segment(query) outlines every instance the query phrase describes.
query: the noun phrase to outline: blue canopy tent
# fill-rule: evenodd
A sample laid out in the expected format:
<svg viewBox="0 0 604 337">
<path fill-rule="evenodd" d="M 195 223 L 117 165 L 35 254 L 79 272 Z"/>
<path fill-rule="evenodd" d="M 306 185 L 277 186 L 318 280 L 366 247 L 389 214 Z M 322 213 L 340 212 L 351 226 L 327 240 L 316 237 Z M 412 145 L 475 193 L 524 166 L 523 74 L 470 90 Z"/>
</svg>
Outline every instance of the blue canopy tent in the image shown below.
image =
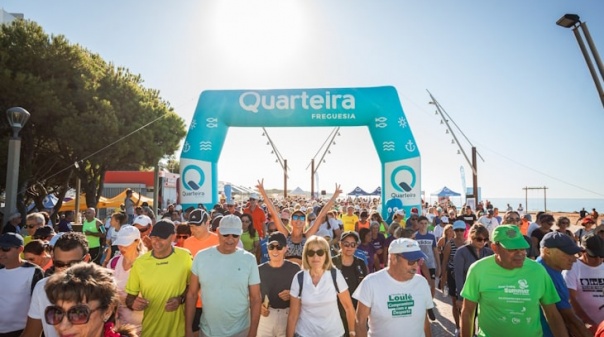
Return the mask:
<svg viewBox="0 0 604 337">
<path fill-rule="evenodd" d="M 449 197 L 460 197 L 460 204 L 461 202 L 461 194 L 453 191 L 447 187 L 445 185 L 444 187 L 438 190 L 431 194 L 431 196 L 437 196 L 439 200 L 440 205 L 442 200 L 443 202 L 443 199 L 449 199 Z"/>
<path fill-rule="evenodd" d="M 354 190 L 346 194 L 349 194 L 347 195 L 362 196 L 366 196 L 371 194 L 368 193 L 358 186 L 354 188 Z"/>
<path fill-rule="evenodd" d="M 461 194 L 453 191 L 447 187 L 445 185 L 444 187 L 437 191 L 431 194 L 432 196 L 445 197 L 457 196 L 461 196 Z"/>
<path fill-rule="evenodd" d="M 381 187 L 379 186 L 371 193 L 369 194 L 372 195 L 381 196 Z"/>
</svg>

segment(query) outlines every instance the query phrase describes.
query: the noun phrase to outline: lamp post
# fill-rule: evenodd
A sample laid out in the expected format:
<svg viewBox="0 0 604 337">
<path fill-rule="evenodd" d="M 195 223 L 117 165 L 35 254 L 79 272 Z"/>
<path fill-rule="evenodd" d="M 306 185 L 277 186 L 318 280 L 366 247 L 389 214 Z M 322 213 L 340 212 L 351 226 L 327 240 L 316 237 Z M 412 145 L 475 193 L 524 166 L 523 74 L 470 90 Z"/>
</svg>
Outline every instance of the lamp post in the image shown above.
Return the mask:
<svg viewBox="0 0 604 337">
<path fill-rule="evenodd" d="M 584 57 L 597 90 L 602 103 L 604 107 L 604 93 L 603 86 L 601 81 L 604 81 L 604 68 L 598 52 L 589 32 L 588 28 L 585 22 L 581 22 L 580 17 L 576 14 L 565 14 L 555 23 L 558 25 L 565 28 L 572 28 L 574 34 Z M 592 57 L 598 68 L 602 80 L 599 78 L 592 61 Z M 583 36 L 588 45 L 589 47 L 589 52 L 586 48 Z M 591 51 L 591 58 L 589 54 Z M 581 37 L 581 31 L 583 34 Z"/>
<path fill-rule="evenodd" d="M 21 140 L 19 136 L 19 132 L 24 126 L 30 117 L 30 113 L 26 110 L 20 107 L 15 107 L 7 109 L 7 117 L 13 132 L 12 136 L 9 141 L 6 184 L 5 195 L 6 195 L 4 213 L 6 217 L 16 211 L 16 202 L 18 186 L 19 167 L 20 159 Z"/>
</svg>

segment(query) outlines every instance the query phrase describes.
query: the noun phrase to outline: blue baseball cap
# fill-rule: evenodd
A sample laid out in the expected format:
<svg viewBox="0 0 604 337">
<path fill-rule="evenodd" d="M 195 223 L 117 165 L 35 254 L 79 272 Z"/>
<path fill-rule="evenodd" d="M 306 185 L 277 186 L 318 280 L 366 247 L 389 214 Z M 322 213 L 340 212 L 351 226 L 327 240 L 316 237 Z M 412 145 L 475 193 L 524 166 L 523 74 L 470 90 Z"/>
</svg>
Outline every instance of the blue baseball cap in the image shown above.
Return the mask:
<svg viewBox="0 0 604 337">
<path fill-rule="evenodd" d="M 582 248 L 578 246 L 572 238 L 566 234 L 560 232 L 554 231 L 546 234 L 543 238 L 540 243 L 541 248 L 555 248 L 559 249 L 565 253 L 569 255 L 574 255 L 582 251 Z"/>
<path fill-rule="evenodd" d="M 0 237 L 0 247 L 5 248 L 10 248 L 19 247 L 24 245 L 24 241 L 22 236 L 18 234 L 10 232 L 3 234 Z"/>
</svg>

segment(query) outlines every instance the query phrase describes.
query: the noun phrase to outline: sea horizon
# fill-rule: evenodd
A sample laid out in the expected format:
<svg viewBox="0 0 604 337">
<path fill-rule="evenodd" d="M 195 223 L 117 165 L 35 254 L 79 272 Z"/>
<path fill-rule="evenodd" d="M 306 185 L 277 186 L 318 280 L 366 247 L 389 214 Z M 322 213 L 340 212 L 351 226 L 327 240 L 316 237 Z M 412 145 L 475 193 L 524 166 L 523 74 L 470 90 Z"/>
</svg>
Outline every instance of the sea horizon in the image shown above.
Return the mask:
<svg viewBox="0 0 604 337">
<path fill-rule="evenodd" d="M 508 202 L 515 211 L 521 203 L 525 211 L 542 211 L 546 207 L 546 211 L 559 212 L 578 212 L 583 208 L 590 213 L 594 207 L 599 212 L 604 212 L 604 199 L 592 198 L 547 198 L 544 204 L 544 198 L 527 198 L 529 199 L 514 197 L 500 197 L 496 198 L 484 198 L 485 200 L 489 200 L 494 206 L 499 208 L 501 213 L 506 211 Z M 455 204 L 455 198 L 451 199 Z"/>
</svg>

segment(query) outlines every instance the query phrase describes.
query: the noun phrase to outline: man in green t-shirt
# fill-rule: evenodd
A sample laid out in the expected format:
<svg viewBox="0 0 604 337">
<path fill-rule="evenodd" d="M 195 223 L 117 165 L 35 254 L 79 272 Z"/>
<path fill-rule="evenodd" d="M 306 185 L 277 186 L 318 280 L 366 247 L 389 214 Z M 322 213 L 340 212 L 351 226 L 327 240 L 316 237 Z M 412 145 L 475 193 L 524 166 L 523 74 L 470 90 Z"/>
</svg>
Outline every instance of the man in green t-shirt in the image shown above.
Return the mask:
<svg viewBox="0 0 604 337">
<path fill-rule="evenodd" d="M 569 337 L 564 323 L 555 305 L 560 299 L 552 281 L 544 267 L 532 260 L 526 258 L 526 250 L 529 246 L 517 226 L 509 225 L 502 225 L 495 228 L 491 245 L 494 255 L 482 259 L 474 263 L 468 271 L 466 282 L 461 293 L 463 299 L 461 330 L 461 337 L 470 337 L 474 335 L 474 318 L 478 307 L 478 330 L 477 336 L 489 337 L 500 336 L 532 336 L 539 337 L 543 335 L 540 321 L 539 310 L 541 306 L 551 329 L 556 337 Z"/>
</svg>

